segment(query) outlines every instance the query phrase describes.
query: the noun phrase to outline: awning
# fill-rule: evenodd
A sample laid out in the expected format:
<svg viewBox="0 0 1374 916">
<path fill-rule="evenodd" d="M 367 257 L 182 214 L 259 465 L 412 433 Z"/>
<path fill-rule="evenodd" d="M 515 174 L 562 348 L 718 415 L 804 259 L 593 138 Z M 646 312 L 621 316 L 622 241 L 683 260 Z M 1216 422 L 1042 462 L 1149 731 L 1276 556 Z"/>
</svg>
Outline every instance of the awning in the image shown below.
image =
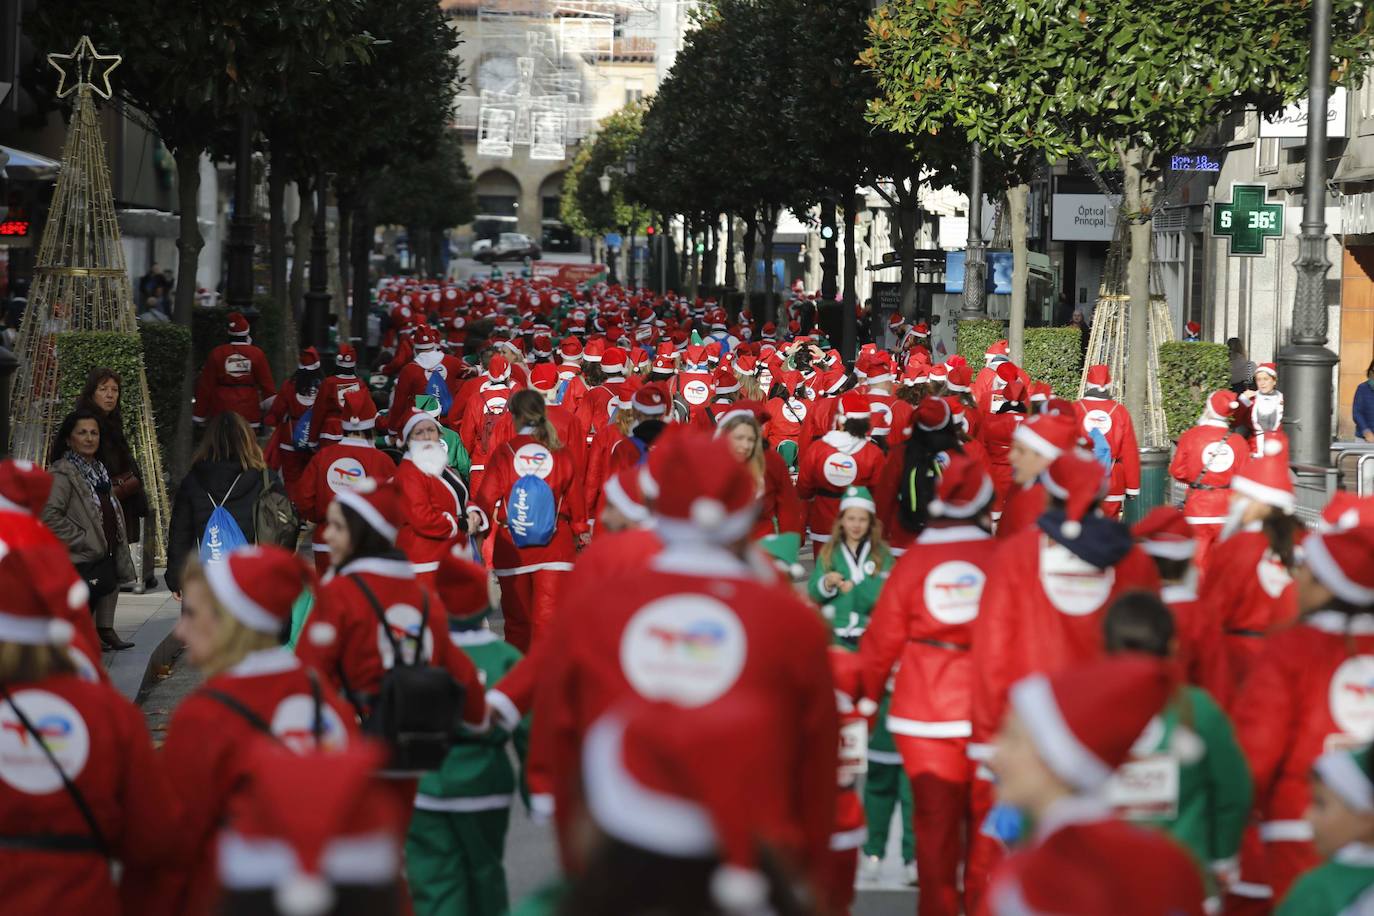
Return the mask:
<svg viewBox="0 0 1374 916">
<path fill-rule="evenodd" d="M 60 163 L 55 160 L 33 153 L 6 146 L 0 144 L 0 153 L 7 159 L 3 164 L 4 173 L 7 177 L 27 180 L 46 181 L 55 179 L 60 169 Z"/>
</svg>

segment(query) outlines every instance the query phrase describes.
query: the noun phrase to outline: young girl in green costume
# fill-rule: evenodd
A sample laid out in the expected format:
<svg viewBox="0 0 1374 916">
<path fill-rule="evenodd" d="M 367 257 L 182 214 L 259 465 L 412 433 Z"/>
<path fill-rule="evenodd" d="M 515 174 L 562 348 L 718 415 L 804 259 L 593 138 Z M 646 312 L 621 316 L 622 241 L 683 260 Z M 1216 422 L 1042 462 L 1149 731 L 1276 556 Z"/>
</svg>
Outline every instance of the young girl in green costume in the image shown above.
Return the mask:
<svg viewBox="0 0 1374 916">
<path fill-rule="evenodd" d="M 1286 895 L 1275 916 L 1336 916 L 1340 914 L 1358 915 L 1374 912 L 1374 776 L 1371 772 L 1371 748 L 1365 747 L 1354 751 L 1331 751 L 1319 758 L 1313 767 L 1311 797 L 1306 817 L 1313 829 L 1315 846 L 1327 862 L 1301 876 Z"/>
</svg>

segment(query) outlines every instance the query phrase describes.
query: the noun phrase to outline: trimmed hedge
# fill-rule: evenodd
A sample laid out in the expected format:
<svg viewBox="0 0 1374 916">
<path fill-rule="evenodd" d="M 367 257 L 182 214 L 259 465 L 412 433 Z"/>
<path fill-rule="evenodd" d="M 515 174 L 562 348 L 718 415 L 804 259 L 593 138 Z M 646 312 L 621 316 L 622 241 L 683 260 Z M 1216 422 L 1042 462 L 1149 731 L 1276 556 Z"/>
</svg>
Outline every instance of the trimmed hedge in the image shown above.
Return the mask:
<svg viewBox="0 0 1374 916">
<path fill-rule="evenodd" d="M 1224 344 L 1173 341 L 1162 344 L 1159 349 L 1160 384 L 1167 425 L 1167 435 L 1174 441 L 1188 428 L 1195 424 L 1203 409 L 1207 397 L 1214 391 L 1229 388 L 1230 372 L 1229 351 Z"/>
<path fill-rule="evenodd" d="M 260 314 L 253 324 L 252 342 L 264 351 L 272 368 L 274 380 L 280 383 L 284 375 L 294 368 L 294 364 L 283 369 L 280 365 L 279 344 L 284 331 L 284 317 L 282 309 L 266 294 L 255 297 L 254 303 Z M 234 310 L 224 306 L 218 306 L 211 308 L 194 308 L 192 325 L 194 354 L 193 367 L 198 372 L 203 365 L 210 351 L 219 345 L 229 341 L 227 330 L 227 315 Z"/>
<path fill-rule="evenodd" d="M 1049 382 L 1055 396 L 1068 399 L 1076 399 L 1079 385 L 1083 358 L 1081 333 L 1074 327 L 1039 327 L 1025 329 L 1023 366 L 1032 379 Z"/>
<path fill-rule="evenodd" d="M 1007 338 L 1006 326 L 1002 321 L 994 319 L 979 319 L 977 320 L 959 320 L 957 327 L 957 352 L 963 356 L 975 373 L 984 363 L 983 357 L 988 348 L 998 340 Z"/>
<path fill-rule="evenodd" d="M 57 335 L 56 344 L 59 372 L 58 380 L 60 401 L 64 405 L 63 416 L 74 407 L 91 369 L 102 367 L 112 368 L 124 381 L 120 407 L 125 435 L 130 443 L 136 442 L 135 432 L 141 413 L 141 403 L 131 392 L 143 363 L 143 346 L 139 336 L 116 332 L 65 332 Z"/>
<path fill-rule="evenodd" d="M 182 390 L 185 362 L 191 346 L 192 335 L 190 330 L 179 325 L 168 323 L 140 323 L 139 330 L 143 351 L 149 358 L 145 360 L 145 370 L 150 392 L 150 398 L 155 418 L 156 434 L 164 456 L 171 454 L 178 421 L 183 407 Z"/>
</svg>

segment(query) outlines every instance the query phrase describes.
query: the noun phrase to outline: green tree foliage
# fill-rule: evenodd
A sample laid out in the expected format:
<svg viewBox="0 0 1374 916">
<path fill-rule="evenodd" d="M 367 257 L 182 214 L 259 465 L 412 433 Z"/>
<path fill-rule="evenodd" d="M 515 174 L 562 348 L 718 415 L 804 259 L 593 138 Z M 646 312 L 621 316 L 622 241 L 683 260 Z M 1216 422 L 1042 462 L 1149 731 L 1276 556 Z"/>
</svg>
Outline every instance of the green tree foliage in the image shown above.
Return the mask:
<svg viewBox="0 0 1374 916">
<path fill-rule="evenodd" d="M 636 232 L 649 222 L 650 214 L 631 190 L 637 186 L 630 177 L 616 171 L 611 172 L 610 193 L 602 193 L 599 179 L 607 169 L 623 170 L 627 155 L 636 148 L 642 132 L 645 104 L 635 101 L 601 121 L 591 142 L 581 147 L 565 177 L 560 208 L 563 221 L 580 234 L 600 235 L 629 228 Z"/>
<path fill-rule="evenodd" d="M 144 354 L 156 354 L 156 359 L 145 360 L 145 369 L 158 441 L 165 457 L 170 455 L 182 409 L 181 388 L 183 369 L 191 348 L 191 330 L 173 323 L 157 323 L 139 322 L 139 334 Z"/>
<path fill-rule="evenodd" d="M 1161 388 L 1169 438 L 1175 440 L 1188 428 L 1193 425 L 1201 414 L 1207 397 L 1213 392 L 1229 387 L 1230 374 L 1229 351 L 1224 344 L 1174 341 L 1162 344 L 1159 349 L 1159 364 Z"/>
<path fill-rule="evenodd" d="M 413 246 L 417 238 L 422 236 L 434 247 L 443 231 L 470 222 L 477 213 L 473 180 L 464 157 L 460 140 L 455 133 L 446 131 L 428 156 L 396 161 L 387 166 L 366 191 L 374 220 L 380 224 L 404 225 L 410 231 Z"/>
</svg>

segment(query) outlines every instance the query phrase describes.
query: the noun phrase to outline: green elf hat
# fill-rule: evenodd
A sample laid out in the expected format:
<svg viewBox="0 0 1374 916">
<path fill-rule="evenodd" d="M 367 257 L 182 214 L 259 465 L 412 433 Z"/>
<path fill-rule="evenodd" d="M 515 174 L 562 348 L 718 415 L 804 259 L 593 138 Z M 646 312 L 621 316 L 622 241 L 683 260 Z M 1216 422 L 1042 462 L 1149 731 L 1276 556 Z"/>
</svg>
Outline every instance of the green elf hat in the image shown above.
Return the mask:
<svg viewBox="0 0 1374 916">
<path fill-rule="evenodd" d="M 691 333 L 690 341 L 690 345 L 695 346 L 699 346 L 703 345 L 703 340 L 698 331 L 694 329 Z"/>
<path fill-rule="evenodd" d="M 839 512 L 843 512 L 849 508 L 862 508 L 876 515 L 876 504 L 870 491 L 865 487 L 849 487 L 844 491 L 839 504 Z"/>
<path fill-rule="evenodd" d="M 1319 757 L 1313 767 L 1314 774 L 1329 788 L 1337 794 L 1354 811 L 1365 813 L 1374 813 L 1374 785 L 1369 777 L 1370 748 L 1366 746 L 1355 750 L 1341 750 L 1328 752 Z"/>
<path fill-rule="evenodd" d="M 795 580 L 801 579 L 806 572 L 799 562 L 801 539 L 800 535 L 794 532 L 784 532 L 766 536 L 758 542 L 760 548 L 772 557 L 781 571 Z"/>
<path fill-rule="evenodd" d="M 438 418 L 440 413 L 440 406 L 436 396 L 432 395 L 415 395 L 415 408 L 433 418 Z"/>
</svg>

